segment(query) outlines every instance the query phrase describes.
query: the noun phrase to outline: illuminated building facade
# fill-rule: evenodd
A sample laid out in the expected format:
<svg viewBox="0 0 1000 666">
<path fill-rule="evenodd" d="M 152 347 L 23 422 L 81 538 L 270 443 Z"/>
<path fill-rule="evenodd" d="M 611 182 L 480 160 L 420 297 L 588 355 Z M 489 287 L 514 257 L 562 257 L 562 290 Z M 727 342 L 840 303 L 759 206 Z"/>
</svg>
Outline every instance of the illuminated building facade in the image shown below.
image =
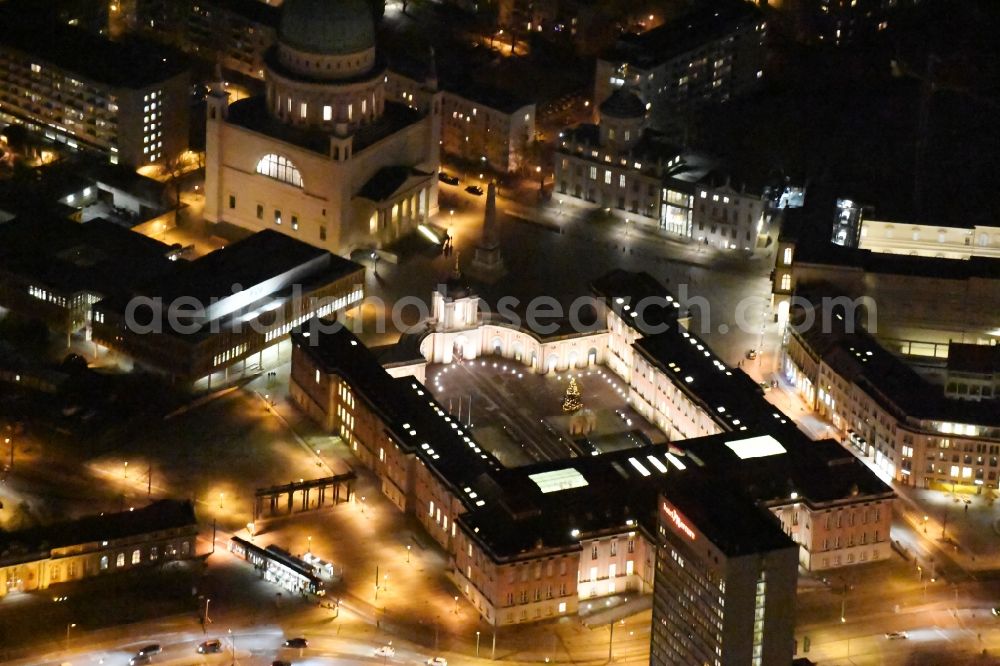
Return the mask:
<svg viewBox="0 0 1000 666">
<path fill-rule="evenodd" d="M 756 88 L 764 78 L 767 25 L 759 9 L 744 0 L 728 0 L 724 2 L 703 3 L 701 7 L 642 34 L 624 34 L 610 52 L 599 57 L 596 64 L 594 102 L 599 105 L 617 89 L 634 88 L 651 106 L 651 122 L 654 127 L 665 130 L 678 127 L 690 113 L 707 104 L 722 103 Z"/>
<path fill-rule="evenodd" d="M 275 347 L 274 357 L 278 356 L 277 346 L 287 338 L 293 328 L 314 317 L 333 316 L 363 300 L 364 268 L 355 263 L 268 229 L 190 262 L 169 262 L 170 270 L 97 302 L 92 309 L 91 340 L 102 346 L 128 355 L 135 363 L 189 382 L 203 381 L 209 388 L 214 378 L 228 379 L 230 369 L 245 370 L 250 360 L 263 367 L 264 351 Z"/>
<path fill-rule="evenodd" d="M 55 584 L 124 572 L 177 560 L 195 558 L 197 527 L 193 506 L 190 501 L 158 500 L 145 507 L 123 512 L 88 516 L 72 521 L 18 531 L 0 533 L 0 598 L 12 593 L 47 589 Z"/>
<path fill-rule="evenodd" d="M 333 252 L 380 245 L 404 235 L 436 213 L 441 99 L 437 91 L 428 92 L 426 105 L 416 108 L 387 99 L 387 67 L 376 47 L 373 20 L 367 2 L 352 0 L 334 5 L 313 0 L 288 0 L 283 4 L 277 44 L 267 54 L 265 69 L 266 94 L 230 103 L 220 81 L 209 95 L 206 146 L 206 220 L 230 223 L 253 230 L 272 229 Z"/>
<path fill-rule="evenodd" d="M 769 514 L 732 491 L 712 483 L 707 479 L 686 475 L 665 484 L 658 506 L 659 517 L 650 658 L 651 665 L 704 664 L 715 666 L 784 666 L 791 663 L 794 646 L 794 625 L 797 576 L 797 547 Z"/>
<path fill-rule="evenodd" d="M 12 10 L 5 10 L 0 18 L 0 102 L 0 122 L 21 122 L 36 133 L 70 148 L 102 152 L 110 162 L 137 167 L 162 164 L 166 160 L 179 157 L 188 148 L 189 114 L 189 77 L 187 69 L 175 53 L 150 43 L 131 40 L 116 43 L 74 27 L 31 16 L 12 16 Z"/>
<path fill-rule="evenodd" d="M 652 224 L 663 231 L 720 249 L 753 252 L 764 226 L 766 205 L 761 196 L 736 188 L 714 171 L 711 160 L 703 156 L 684 152 L 658 132 L 647 127 L 647 106 L 635 92 L 620 88 L 599 106 L 599 125 L 585 124 L 562 131 L 555 156 L 555 193 L 588 202 L 614 211 L 628 223 Z"/>
<path fill-rule="evenodd" d="M 824 333 L 818 325 L 797 331 L 801 313 L 794 313 L 788 327 L 781 369 L 801 397 L 822 416 L 830 420 L 844 445 L 874 464 L 885 477 L 913 486 L 948 488 L 965 485 L 972 492 L 981 492 L 982 487 L 997 488 L 1000 481 L 1000 410 L 992 385 L 992 366 L 978 363 L 995 355 L 996 346 L 965 345 L 973 349 L 962 352 L 974 357 L 982 371 L 975 377 L 962 377 L 966 390 L 964 396 L 957 393 L 963 366 L 956 358 L 946 386 L 933 385 L 861 328 L 853 332 L 846 331 L 842 320 L 832 320 L 838 327 Z M 970 394 L 969 384 L 978 386 L 978 395 Z"/>
</svg>

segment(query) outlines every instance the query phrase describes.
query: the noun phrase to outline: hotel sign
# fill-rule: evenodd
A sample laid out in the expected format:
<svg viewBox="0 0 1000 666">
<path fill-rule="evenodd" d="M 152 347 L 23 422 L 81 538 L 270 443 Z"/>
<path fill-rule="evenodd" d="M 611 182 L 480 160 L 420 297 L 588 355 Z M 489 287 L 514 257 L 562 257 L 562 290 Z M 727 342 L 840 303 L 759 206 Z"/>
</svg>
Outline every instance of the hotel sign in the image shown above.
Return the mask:
<svg viewBox="0 0 1000 666">
<path fill-rule="evenodd" d="M 694 540 L 696 536 L 693 530 L 685 521 L 676 509 L 666 502 L 662 502 L 661 506 L 661 510 L 663 514 L 677 529 L 690 539 Z"/>
</svg>

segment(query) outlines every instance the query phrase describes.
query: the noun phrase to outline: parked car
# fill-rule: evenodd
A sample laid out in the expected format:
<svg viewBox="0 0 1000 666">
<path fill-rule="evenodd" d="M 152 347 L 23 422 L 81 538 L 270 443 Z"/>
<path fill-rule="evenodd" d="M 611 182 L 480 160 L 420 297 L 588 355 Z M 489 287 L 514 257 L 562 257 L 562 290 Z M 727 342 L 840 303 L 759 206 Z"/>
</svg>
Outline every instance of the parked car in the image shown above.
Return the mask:
<svg viewBox="0 0 1000 666">
<path fill-rule="evenodd" d="M 392 646 L 387 644 L 379 647 L 374 650 L 374 655 L 377 657 L 393 657 L 395 654 L 395 650 Z"/>
<path fill-rule="evenodd" d="M 286 639 L 283 643 L 283 647 L 290 648 L 308 648 L 308 642 L 306 638 L 302 637 L 294 637 L 296 638 Z"/>
<path fill-rule="evenodd" d="M 197 648 L 197 652 L 201 654 L 219 653 L 222 652 L 222 644 L 220 640 L 216 639 L 215 640 L 203 641 Z"/>
<path fill-rule="evenodd" d="M 481 196 L 484 192 L 481 186 L 475 185 L 470 185 L 465 188 L 465 191 L 476 196 Z"/>
<path fill-rule="evenodd" d="M 909 637 L 905 631 L 896 631 L 894 632 L 889 632 L 885 634 L 886 639 L 893 640 L 907 639 Z"/>
<path fill-rule="evenodd" d="M 458 185 L 460 181 L 458 177 L 441 171 L 438 175 L 439 181 L 451 185 Z"/>
</svg>

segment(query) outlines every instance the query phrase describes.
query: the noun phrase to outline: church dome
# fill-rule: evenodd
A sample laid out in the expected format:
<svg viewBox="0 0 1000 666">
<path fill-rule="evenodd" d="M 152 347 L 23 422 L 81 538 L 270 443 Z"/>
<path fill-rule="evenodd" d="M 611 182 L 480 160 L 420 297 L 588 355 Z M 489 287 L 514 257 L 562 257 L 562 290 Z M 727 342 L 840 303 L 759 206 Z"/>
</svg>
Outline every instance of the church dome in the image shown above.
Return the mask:
<svg viewBox="0 0 1000 666">
<path fill-rule="evenodd" d="M 309 53 L 328 55 L 344 55 L 362 52 L 375 47 L 375 31 L 373 15 L 366 0 L 284 0 L 279 31 L 279 41 L 297 50 Z"/>
<path fill-rule="evenodd" d="M 600 112 L 602 116 L 625 119 L 632 118 L 643 118 L 646 113 L 646 106 L 636 94 L 629 90 L 623 88 L 619 88 L 612 93 L 600 106 Z"/>
</svg>

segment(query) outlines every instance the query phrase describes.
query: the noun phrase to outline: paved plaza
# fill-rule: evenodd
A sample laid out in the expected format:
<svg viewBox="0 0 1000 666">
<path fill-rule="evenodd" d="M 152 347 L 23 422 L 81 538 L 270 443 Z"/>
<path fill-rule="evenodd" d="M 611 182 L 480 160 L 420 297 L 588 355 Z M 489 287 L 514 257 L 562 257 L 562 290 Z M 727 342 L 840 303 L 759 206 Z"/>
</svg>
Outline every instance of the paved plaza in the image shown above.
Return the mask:
<svg viewBox="0 0 1000 666">
<path fill-rule="evenodd" d="M 633 447 L 645 441 L 660 442 L 665 440 L 664 435 L 639 416 L 627 403 L 628 387 L 606 367 L 599 366 L 546 375 L 535 374 L 521 363 L 497 357 L 487 356 L 482 358 L 448 365 L 429 365 L 427 372 L 428 385 L 438 399 L 454 416 L 472 427 L 477 439 L 506 466 L 511 467 L 548 460 L 556 460 Z M 562 412 L 562 401 L 571 377 L 576 379 L 581 392 L 585 419 L 593 418 L 594 430 L 587 435 L 572 435 L 570 425 L 572 417 Z"/>
</svg>

